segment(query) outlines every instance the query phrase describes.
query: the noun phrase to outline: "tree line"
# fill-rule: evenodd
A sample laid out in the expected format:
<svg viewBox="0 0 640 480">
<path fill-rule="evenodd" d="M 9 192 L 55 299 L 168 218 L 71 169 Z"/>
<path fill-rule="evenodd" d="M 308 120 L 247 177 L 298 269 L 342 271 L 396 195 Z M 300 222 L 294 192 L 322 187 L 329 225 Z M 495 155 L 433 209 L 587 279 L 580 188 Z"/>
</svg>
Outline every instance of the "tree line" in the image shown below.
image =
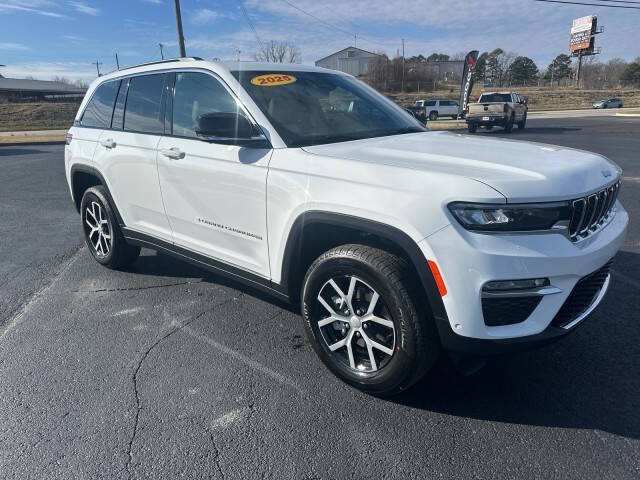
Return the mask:
<svg viewBox="0 0 640 480">
<path fill-rule="evenodd" d="M 474 81 L 485 87 L 508 88 L 514 86 L 564 86 L 576 86 L 577 60 L 566 54 L 559 54 L 545 68 L 540 68 L 531 58 L 497 48 L 492 51 L 482 52 L 478 57 L 474 72 Z M 454 60 L 464 60 L 466 54 L 462 52 L 452 56 L 440 53 L 434 53 L 428 56 L 420 55 L 404 58 L 397 56 L 392 59 L 382 53 L 369 64 L 369 71 L 364 79 L 377 89 L 388 92 L 395 91 L 430 91 L 445 88 L 451 88 L 460 82 L 459 69 L 453 68 L 443 75 L 440 67 L 436 68 L 437 62 L 444 62 Z M 583 57 L 580 86 L 584 88 L 599 89 L 629 87 L 640 87 L 640 57 L 631 63 L 617 57 L 606 62 L 599 62 L 595 56 Z"/>
</svg>

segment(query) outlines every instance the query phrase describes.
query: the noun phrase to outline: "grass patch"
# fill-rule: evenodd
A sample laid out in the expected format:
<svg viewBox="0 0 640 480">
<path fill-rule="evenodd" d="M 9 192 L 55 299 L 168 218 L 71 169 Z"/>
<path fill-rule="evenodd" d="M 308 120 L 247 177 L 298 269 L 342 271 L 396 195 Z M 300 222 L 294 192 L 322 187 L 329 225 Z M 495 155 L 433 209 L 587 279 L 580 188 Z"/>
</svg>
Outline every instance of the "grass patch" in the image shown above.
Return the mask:
<svg viewBox="0 0 640 480">
<path fill-rule="evenodd" d="M 72 124 L 79 106 L 79 103 L 7 103 L 5 104 L 0 104 L 0 131 L 18 131 L 41 130 L 68 129 Z"/>
</svg>

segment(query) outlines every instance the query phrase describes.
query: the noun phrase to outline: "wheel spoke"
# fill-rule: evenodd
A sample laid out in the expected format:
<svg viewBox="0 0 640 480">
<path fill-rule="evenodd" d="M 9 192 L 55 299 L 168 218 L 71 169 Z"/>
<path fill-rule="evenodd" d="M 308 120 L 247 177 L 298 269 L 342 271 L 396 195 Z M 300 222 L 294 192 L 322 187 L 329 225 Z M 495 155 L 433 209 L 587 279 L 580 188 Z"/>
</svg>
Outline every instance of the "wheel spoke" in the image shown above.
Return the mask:
<svg viewBox="0 0 640 480">
<path fill-rule="evenodd" d="M 86 212 L 91 215 L 96 225 L 98 224 L 98 220 L 95 214 L 94 209 L 94 204 L 91 205 L 91 211 L 87 206 Z M 88 222 L 88 217 L 87 220 Z"/>
<path fill-rule="evenodd" d="M 394 325 L 392 321 L 378 317 L 374 315 L 367 315 L 366 317 L 362 319 L 362 323 L 363 322 L 371 321 L 377 323 L 391 329 L 395 328 L 394 327 Z"/>
<path fill-rule="evenodd" d="M 352 304 L 352 300 L 355 289 L 357 278 L 352 276 L 350 280 L 347 296 L 347 298 L 348 306 L 351 312 L 353 312 Z"/>
<path fill-rule="evenodd" d="M 95 248 L 97 253 L 104 254 L 101 242 L 101 237 L 99 233 L 98 232 L 98 236 L 94 245 L 94 249 Z"/>
<path fill-rule="evenodd" d="M 353 331 L 348 335 L 348 339 L 346 344 L 349 361 L 350 367 L 354 369 L 356 368 L 353 352 L 352 343 L 351 341 L 353 336 Z"/>
<path fill-rule="evenodd" d="M 379 300 L 379 294 L 373 290 L 373 294 L 368 308 L 367 313 L 369 315 L 373 314 L 373 312 L 377 304 L 378 298 Z"/>
<path fill-rule="evenodd" d="M 373 351 L 373 344 L 369 337 L 364 333 L 363 332 L 362 336 L 366 344 L 367 349 L 370 362 L 372 371 L 377 371 L 377 365 Z"/>
<path fill-rule="evenodd" d="M 109 253 L 109 243 L 106 238 L 104 234 L 104 233 L 101 232 L 101 237 L 104 243 L 104 246 L 103 251 L 105 255 Z"/>
<path fill-rule="evenodd" d="M 372 347 L 377 349 L 385 353 L 390 356 L 393 355 L 393 350 L 375 341 L 370 339 L 370 340 Z"/>
<path fill-rule="evenodd" d="M 347 298 L 340 288 L 333 279 L 329 279 L 329 283 L 334 289 L 342 299 L 342 302 L 340 306 L 341 307 L 346 303 L 348 304 Z"/>
<path fill-rule="evenodd" d="M 348 339 L 352 338 L 350 333 L 348 336 L 337 342 L 327 346 L 329 347 L 329 348 L 332 352 L 346 345 L 348 340 Z"/>
<path fill-rule="evenodd" d="M 318 300 L 323 306 L 331 315 L 332 316 L 337 316 L 336 312 L 333 309 L 322 297 L 320 293 L 318 296 Z"/>
<path fill-rule="evenodd" d="M 337 321 L 344 321 L 340 319 L 333 316 L 329 316 L 331 317 L 328 317 L 319 321 L 318 322 L 318 326 L 321 328 Z"/>
</svg>

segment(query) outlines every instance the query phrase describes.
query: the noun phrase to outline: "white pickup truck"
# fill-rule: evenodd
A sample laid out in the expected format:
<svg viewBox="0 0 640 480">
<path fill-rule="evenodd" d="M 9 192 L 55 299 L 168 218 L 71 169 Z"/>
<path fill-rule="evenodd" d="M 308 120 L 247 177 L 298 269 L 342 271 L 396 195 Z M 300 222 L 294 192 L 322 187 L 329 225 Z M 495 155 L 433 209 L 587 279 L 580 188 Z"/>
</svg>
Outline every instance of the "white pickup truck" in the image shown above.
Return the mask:
<svg viewBox="0 0 640 480">
<path fill-rule="evenodd" d="M 515 123 L 519 129 L 524 129 L 526 124 L 528 108 L 526 99 L 513 92 L 489 92 L 481 94 L 477 103 L 470 103 L 467 107 L 465 115 L 469 132 L 474 134 L 479 126 L 490 129 L 496 126 L 502 126 L 507 133 L 510 133 Z"/>
</svg>

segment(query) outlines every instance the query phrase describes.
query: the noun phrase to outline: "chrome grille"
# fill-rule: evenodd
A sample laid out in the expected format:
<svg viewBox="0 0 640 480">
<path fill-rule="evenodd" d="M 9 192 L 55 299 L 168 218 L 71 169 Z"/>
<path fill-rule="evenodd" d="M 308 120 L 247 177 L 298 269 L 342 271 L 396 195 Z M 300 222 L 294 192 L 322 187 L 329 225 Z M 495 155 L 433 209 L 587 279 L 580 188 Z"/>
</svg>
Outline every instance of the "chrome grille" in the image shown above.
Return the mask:
<svg viewBox="0 0 640 480">
<path fill-rule="evenodd" d="M 597 230 L 606 221 L 613 215 L 613 207 L 618 194 L 621 182 L 618 182 L 608 187 L 588 196 L 573 200 L 570 204 L 571 206 L 571 213 L 569 229 L 571 240 L 575 242 L 585 238 Z"/>
</svg>

